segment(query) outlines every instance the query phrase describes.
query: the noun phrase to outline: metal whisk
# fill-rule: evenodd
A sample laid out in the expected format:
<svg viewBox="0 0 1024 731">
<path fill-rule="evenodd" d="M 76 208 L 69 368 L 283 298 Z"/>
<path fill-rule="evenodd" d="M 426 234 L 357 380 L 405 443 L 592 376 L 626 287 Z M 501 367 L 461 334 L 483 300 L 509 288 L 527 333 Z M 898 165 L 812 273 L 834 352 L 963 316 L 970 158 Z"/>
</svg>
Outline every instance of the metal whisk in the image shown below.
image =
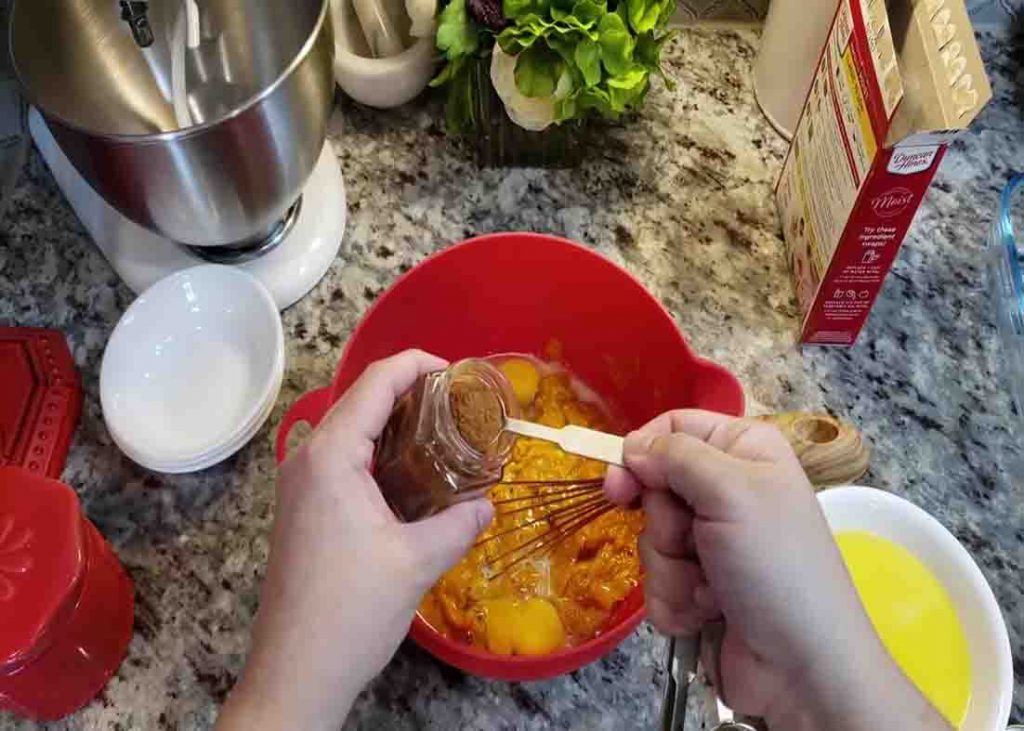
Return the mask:
<svg viewBox="0 0 1024 731">
<path fill-rule="evenodd" d="M 556 481 L 515 481 L 498 483 L 496 489 L 507 488 L 513 495 L 492 499 L 498 520 L 509 516 L 524 515 L 525 521 L 499 531 L 477 542 L 474 547 L 487 551 L 497 540 L 514 536 L 512 546 L 495 549 L 496 555 L 486 557 L 487 580 L 494 580 L 525 561 L 546 555 L 583 528 L 617 507 L 603 496 L 603 478 L 596 479 Z"/>
</svg>

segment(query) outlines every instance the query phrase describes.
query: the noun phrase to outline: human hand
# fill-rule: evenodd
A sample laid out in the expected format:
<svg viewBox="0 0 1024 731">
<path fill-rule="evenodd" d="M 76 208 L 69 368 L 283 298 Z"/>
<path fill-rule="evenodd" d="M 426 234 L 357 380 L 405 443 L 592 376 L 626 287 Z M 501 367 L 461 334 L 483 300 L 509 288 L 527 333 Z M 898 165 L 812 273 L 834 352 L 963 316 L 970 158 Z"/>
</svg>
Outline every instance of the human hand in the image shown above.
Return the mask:
<svg viewBox="0 0 1024 731">
<path fill-rule="evenodd" d="M 629 470 L 611 470 L 606 481 L 606 495 L 623 506 L 641 498 L 647 521 L 640 543 L 648 617 L 662 633 L 679 636 L 694 635 L 708 621 L 724 616 L 726 629 L 718 658 L 705 657 L 705 667 L 712 668 L 719 694 L 738 712 L 765 718 L 773 729 L 944 729 L 949 728 L 889 659 L 863 609 L 811 487 L 793 451 L 779 431 L 770 425 L 699 411 L 675 411 L 659 417 L 626 439 L 625 456 Z"/>
<path fill-rule="evenodd" d="M 485 500 L 463 503 L 414 525 L 399 522 L 384 500 L 370 472 L 376 441 L 390 416 L 395 401 L 424 373 L 444 368 L 448 363 L 422 352 L 409 351 L 371 365 L 337 403 L 307 443 L 281 466 L 269 563 L 246 671 L 220 718 L 219 729 L 297 728 L 338 729 L 359 691 L 385 666 L 406 634 L 422 595 L 469 549 L 479 532 L 493 519 L 493 507 Z"/>
</svg>

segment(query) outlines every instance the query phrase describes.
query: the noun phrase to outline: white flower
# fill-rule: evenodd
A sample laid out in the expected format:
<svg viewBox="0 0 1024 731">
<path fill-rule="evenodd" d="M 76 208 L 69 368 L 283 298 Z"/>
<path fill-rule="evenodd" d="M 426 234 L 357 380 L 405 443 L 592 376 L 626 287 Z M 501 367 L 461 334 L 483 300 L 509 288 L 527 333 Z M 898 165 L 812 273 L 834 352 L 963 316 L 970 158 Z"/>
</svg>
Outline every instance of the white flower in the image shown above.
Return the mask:
<svg viewBox="0 0 1024 731">
<path fill-rule="evenodd" d="M 437 0 L 405 0 L 405 9 L 412 23 L 408 34 L 415 38 L 430 37 L 434 35 L 436 27 Z"/>
<path fill-rule="evenodd" d="M 527 130 L 536 131 L 544 130 L 555 121 L 555 103 L 569 92 L 571 85 L 571 79 L 567 74 L 563 74 L 553 95 L 541 97 L 528 97 L 519 90 L 515 82 L 516 57 L 506 53 L 496 44 L 492 51 L 491 76 L 492 83 L 504 105 L 507 113 L 514 123 Z"/>
</svg>

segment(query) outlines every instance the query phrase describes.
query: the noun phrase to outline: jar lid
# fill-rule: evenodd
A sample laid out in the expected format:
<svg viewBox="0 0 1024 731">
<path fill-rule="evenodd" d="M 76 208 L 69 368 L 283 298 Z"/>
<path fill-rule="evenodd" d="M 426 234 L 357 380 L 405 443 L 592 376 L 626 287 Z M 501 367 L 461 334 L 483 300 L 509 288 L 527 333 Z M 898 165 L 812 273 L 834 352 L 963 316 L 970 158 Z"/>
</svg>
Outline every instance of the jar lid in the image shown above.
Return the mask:
<svg viewBox="0 0 1024 731">
<path fill-rule="evenodd" d="M 19 466 L 35 474 L 58 478 L 62 472 L 71 438 L 81 413 L 82 396 L 79 378 L 70 352 L 62 334 L 58 331 L 26 328 L 0 328 L 0 466 Z"/>
<path fill-rule="evenodd" d="M 83 525 L 78 496 L 65 484 L 14 467 L 0 467 L 0 675 L 10 673 L 44 647 L 49 630 L 63 621 L 76 604 L 86 561 Z"/>
</svg>

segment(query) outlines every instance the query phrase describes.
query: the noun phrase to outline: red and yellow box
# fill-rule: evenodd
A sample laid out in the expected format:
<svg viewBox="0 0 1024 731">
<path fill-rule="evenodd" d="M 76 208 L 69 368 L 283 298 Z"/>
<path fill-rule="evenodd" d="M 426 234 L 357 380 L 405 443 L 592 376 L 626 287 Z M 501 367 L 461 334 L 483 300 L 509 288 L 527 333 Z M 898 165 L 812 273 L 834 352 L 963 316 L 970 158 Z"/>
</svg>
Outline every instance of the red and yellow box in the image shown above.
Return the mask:
<svg viewBox="0 0 1024 731">
<path fill-rule="evenodd" d="M 885 0 L 841 0 L 825 45 L 775 192 L 803 319 L 800 341 L 806 344 L 849 346 L 855 342 L 949 143 L 971 123 L 992 95 L 963 0 L 890 0 L 887 9 Z"/>
</svg>

